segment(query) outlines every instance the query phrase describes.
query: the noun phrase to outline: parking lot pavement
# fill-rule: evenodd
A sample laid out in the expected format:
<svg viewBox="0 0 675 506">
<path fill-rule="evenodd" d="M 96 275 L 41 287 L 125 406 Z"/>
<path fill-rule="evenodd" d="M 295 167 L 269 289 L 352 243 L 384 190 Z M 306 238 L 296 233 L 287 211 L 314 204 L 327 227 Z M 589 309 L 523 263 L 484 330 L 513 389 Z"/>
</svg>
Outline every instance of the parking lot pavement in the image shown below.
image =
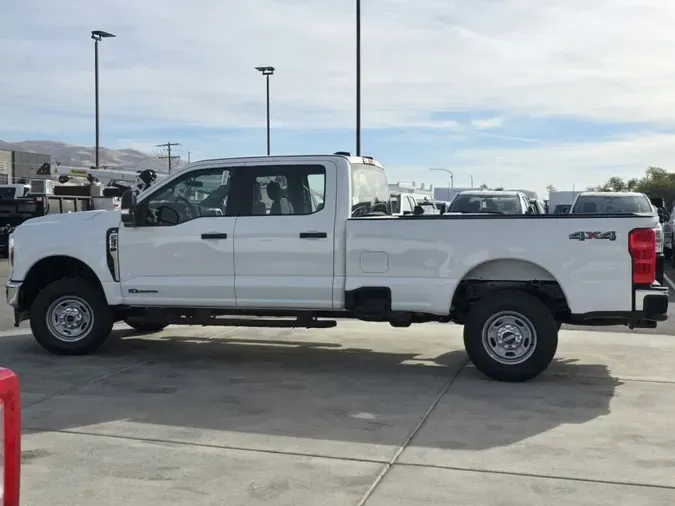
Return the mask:
<svg viewBox="0 0 675 506">
<path fill-rule="evenodd" d="M 333 329 L 309 330 L 189 328 L 173 327 L 159 334 L 142 336 L 119 330 L 98 356 L 74 358 L 48 356 L 27 336 L 0 336 L 0 361 L 20 374 L 24 395 L 23 504 L 80 505 L 198 504 L 203 505 L 419 505 L 547 505 L 608 504 L 634 506 L 675 504 L 675 434 L 671 429 L 675 408 L 675 344 L 670 336 L 563 332 L 557 359 L 543 376 L 525 384 L 503 384 L 484 379 L 468 363 L 461 346 L 460 327 L 431 324 L 396 330 L 385 325 L 347 321 Z"/>
</svg>

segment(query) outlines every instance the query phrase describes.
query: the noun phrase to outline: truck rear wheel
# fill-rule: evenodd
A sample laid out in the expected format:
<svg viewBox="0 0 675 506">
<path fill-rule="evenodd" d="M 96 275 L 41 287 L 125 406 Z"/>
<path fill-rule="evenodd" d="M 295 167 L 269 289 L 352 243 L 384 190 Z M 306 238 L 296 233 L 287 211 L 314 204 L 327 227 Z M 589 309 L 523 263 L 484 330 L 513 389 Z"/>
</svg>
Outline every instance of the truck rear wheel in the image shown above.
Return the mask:
<svg viewBox="0 0 675 506">
<path fill-rule="evenodd" d="M 537 376 L 547 368 L 555 356 L 558 340 L 558 327 L 556 321 L 547 306 L 534 296 L 519 292 L 501 292 L 484 298 L 473 305 L 464 326 L 464 342 L 467 353 L 477 369 L 487 376 L 498 381 L 521 382 L 529 380 Z"/>
<path fill-rule="evenodd" d="M 51 353 L 61 355 L 82 355 L 94 352 L 106 341 L 111 332 L 113 324 L 113 314 L 103 294 L 87 280 L 80 278 L 64 278 L 50 284 L 39 292 L 31 306 L 30 319 L 31 329 L 35 338 L 40 345 Z"/>
</svg>

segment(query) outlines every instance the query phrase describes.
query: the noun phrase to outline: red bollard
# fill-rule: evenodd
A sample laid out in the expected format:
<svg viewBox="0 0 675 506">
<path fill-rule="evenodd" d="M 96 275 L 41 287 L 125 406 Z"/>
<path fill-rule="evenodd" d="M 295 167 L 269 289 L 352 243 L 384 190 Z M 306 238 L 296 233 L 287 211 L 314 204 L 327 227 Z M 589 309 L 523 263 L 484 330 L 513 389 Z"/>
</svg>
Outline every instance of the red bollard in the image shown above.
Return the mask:
<svg viewBox="0 0 675 506">
<path fill-rule="evenodd" d="M 8 369 L 0 368 L 0 456 L 2 460 L 0 488 L 0 506 L 19 506 L 20 488 L 20 469 L 21 451 L 20 447 L 21 431 L 20 396 L 18 376 Z"/>
</svg>

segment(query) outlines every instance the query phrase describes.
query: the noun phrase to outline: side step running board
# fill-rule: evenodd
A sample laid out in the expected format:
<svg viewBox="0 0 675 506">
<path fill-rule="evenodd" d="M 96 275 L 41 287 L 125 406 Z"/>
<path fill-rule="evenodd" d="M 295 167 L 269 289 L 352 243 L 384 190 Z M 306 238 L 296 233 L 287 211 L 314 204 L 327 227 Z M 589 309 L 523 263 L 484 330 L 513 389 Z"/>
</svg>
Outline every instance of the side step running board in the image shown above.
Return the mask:
<svg viewBox="0 0 675 506">
<path fill-rule="evenodd" d="M 215 318 L 169 318 L 168 323 L 178 325 L 218 326 L 260 327 L 279 328 L 329 328 L 337 326 L 337 321 L 333 320 L 320 320 L 307 318 L 297 319 L 274 319 L 244 318 Z"/>
</svg>

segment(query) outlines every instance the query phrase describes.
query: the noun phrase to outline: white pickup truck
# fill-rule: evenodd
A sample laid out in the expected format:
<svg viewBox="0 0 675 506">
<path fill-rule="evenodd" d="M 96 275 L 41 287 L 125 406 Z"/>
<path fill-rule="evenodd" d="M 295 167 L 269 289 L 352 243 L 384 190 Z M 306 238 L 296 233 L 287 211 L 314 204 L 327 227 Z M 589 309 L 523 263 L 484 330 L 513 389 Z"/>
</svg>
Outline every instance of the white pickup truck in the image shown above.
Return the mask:
<svg viewBox="0 0 675 506">
<path fill-rule="evenodd" d="M 667 318 L 668 291 L 655 282 L 655 214 L 561 216 L 484 214 L 390 216 L 388 184 L 383 167 L 369 158 L 327 155 L 222 159 L 194 163 L 137 195 L 126 194 L 122 211 L 91 211 L 34 218 L 18 226 L 10 238 L 10 278 L 6 285 L 7 302 L 15 308 L 15 325 L 28 318 L 36 340 L 51 353 L 71 355 L 92 353 L 106 341 L 115 321 L 124 321 L 140 331 L 158 331 L 170 324 L 325 328 L 336 324 L 335 318 L 355 318 L 403 327 L 425 322 L 454 322 L 464 325 L 464 345 L 475 366 L 489 377 L 505 381 L 525 381 L 538 375 L 549 365 L 557 349 L 559 324 L 653 326 Z"/>
</svg>

